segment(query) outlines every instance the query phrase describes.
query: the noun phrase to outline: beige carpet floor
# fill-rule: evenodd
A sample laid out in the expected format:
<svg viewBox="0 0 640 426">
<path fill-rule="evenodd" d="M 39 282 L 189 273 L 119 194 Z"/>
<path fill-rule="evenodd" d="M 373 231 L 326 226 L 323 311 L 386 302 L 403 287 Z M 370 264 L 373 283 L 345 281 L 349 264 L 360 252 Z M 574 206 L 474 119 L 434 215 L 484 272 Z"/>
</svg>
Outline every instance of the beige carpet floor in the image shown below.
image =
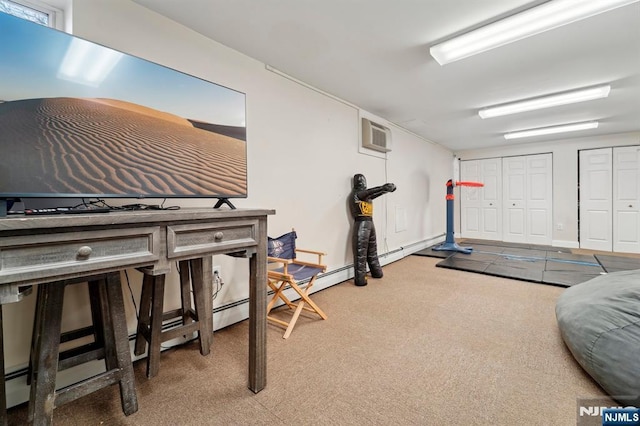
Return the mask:
<svg viewBox="0 0 640 426">
<path fill-rule="evenodd" d="M 356 287 L 351 280 L 312 295 L 329 316 L 326 322 L 303 314 L 289 340 L 281 339 L 283 331 L 275 325 L 268 325 L 268 386 L 256 395 L 247 389 L 247 320 L 216 332 L 212 354 L 202 357 L 195 342 L 163 352 L 159 376 L 150 380 L 145 377 L 145 361 L 135 363 L 139 411 L 127 417 L 122 414 L 117 387 L 106 388 L 54 410 L 55 425 L 442 425 L 576 425 L 577 398 L 604 397 L 605 393 L 578 365 L 562 341 L 555 321 L 555 303 L 563 288 L 434 267 L 441 259 L 411 256 L 384 267 L 384 279 L 370 279 L 367 287 Z M 10 425 L 25 424 L 26 405 L 9 409 Z"/>
</svg>

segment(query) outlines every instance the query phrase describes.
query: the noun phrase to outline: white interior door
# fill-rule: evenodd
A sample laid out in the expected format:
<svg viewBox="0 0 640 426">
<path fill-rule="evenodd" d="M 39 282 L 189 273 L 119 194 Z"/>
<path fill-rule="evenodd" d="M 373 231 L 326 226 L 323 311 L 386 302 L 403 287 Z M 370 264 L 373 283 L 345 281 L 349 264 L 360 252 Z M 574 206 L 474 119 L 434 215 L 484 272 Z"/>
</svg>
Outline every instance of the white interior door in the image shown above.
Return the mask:
<svg viewBox="0 0 640 426">
<path fill-rule="evenodd" d="M 640 147 L 633 146 L 631 147 L 621 147 L 613 148 L 613 252 L 640 253 Z"/>
<path fill-rule="evenodd" d="M 504 205 L 503 228 L 503 237 L 504 241 L 522 243 L 526 242 L 526 157 L 507 157 L 503 159 L 503 183 Z"/>
<path fill-rule="evenodd" d="M 540 154 L 539 155 L 508 157 L 503 158 L 503 198 L 504 202 L 503 231 L 503 240 L 509 242 L 540 244 L 552 244 L 552 191 L 553 187 L 552 174 L 552 154 Z"/>
<path fill-rule="evenodd" d="M 579 194 L 580 198 L 580 222 L 579 226 L 580 234 L 580 248 L 607 251 L 612 251 L 612 149 L 607 147 L 602 149 L 586 150 L 579 151 L 580 174 L 579 179 L 580 190 Z"/>
<path fill-rule="evenodd" d="M 526 209 L 527 213 L 526 222 L 526 226 L 527 242 L 534 244 L 550 245 L 552 242 L 552 198 L 553 185 L 552 178 L 552 154 L 526 156 L 527 166 L 527 176 Z"/>
<path fill-rule="evenodd" d="M 501 179 L 502 171 L 500 158 L 492 158 L 490 159 L 465 161 L 461 162 L 461 181 L 466 181 L 484 183 L 483 187 L 460 186 L 461 207 L 461 229 L 463 237 L 493 240 L 502 240 L 502 214 Z"/>
<path fill-rule="evenodd" d="M 482 171 L 482 175 L 479 181 L 485 185 L 481 189 L 482 194 L 483 230 L 484 238 L 498 241 L 502 240 L 502 158 L 484 159 L 481 167 Z"/>
<path fill-rule="evenodd" d="M 482 238 L 481 233 L 482 212 L 481 194 L 475 188 L 463 187 L 460 188 L 461 233 L 462 237 L 469 238 Z M 481 173 L 480 168 L 481 160 L 471 160 L 460 162 L 460 180 L 465 181 L 476 181 L 480 179 Z"/>
</svg>

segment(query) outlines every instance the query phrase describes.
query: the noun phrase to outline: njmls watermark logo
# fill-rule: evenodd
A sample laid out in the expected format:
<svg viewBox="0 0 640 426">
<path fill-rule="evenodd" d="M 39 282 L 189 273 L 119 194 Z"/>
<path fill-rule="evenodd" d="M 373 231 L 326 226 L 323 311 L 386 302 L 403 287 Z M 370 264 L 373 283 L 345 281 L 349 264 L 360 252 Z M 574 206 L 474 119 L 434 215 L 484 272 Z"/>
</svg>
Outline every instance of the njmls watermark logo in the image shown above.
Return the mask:
<svg viewBox="0 0 640 426">
<path fill-rule="evenodd" d="M 640 426 L 640 397 L 619 396 L 614 399 L 608 398 L 581 398 L 577 400 L 577 426 Z M 621 404 L 615 401 L 629 401 L 630 403 Z"/>
</svg>

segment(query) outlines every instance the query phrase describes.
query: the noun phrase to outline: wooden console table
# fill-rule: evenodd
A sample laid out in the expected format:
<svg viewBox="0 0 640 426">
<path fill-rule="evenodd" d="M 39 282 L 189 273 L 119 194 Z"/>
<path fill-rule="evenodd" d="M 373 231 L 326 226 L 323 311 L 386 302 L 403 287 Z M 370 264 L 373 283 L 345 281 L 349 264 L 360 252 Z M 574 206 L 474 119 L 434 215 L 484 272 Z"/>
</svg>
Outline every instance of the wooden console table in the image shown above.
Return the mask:
<svg viewBox="0 0 640 426">
<path fill-rule="evenodd" d="M 85 214 L 38 216 L 12 216 L 0 219 L 0 304 L 19 301 L 26 286 L 85 277 L 133 268 L 144 269 L 145 273 L 155 275 L 168 274 L 174 261 L 197 259 L 210 259 L 211 255 L 245 253 L 249 260 L 250 269 L 249 296 L 249 349 L 248 386 L 255 394 L 266 386 L 266 331 L 267 279 L 266 270 L 267 216 L 276 212 L 274 210 L 254 209 L 181 209 L 168 211 L 151 210 Z M 210 260 L 203 270 L 204 283 L 212 283 Z M 207 324 L 212 324 L 212 299 L 207 296 Z"/>
</svg>

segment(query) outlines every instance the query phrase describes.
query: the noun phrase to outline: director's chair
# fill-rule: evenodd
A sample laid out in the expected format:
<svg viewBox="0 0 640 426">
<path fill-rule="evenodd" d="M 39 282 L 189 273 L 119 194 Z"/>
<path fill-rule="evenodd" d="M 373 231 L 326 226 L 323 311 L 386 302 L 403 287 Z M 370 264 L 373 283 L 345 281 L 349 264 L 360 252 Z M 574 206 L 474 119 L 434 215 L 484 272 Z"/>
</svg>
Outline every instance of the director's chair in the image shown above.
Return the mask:
<svg viewBox="0 0 640 426">
<path fill-rule="evenodd" d="M 328 319 L 326 315 L 309 297 L 310 291 L 319 273 L 326 271 L 326 265 L 322 265 L 322 258 L 326 253 L 296 248 L 295 241 L 297 237 L 295 229 L 288 233 L 276 238 L 268 238 L 268 262 L 277 267 L 268 269 L 268 284 L 274 293 L 267 306 L 267 320 L 287 328 L 282 338 L 287 339 L 292 331 L 300 315 L 303 310 L 319 315 L 324 320 Z M 288 307 L 294 311 L 290 321 L 284 321 L 269 314 L 278 300 L 282 300 Z M 287 288 L 291 288 L 301 297 L 297 302 L 293 302 L 283 293 Z M 317 256 L 317 263 L 301 261 L 296 256 L 301 253 Z"/>
</svg>

